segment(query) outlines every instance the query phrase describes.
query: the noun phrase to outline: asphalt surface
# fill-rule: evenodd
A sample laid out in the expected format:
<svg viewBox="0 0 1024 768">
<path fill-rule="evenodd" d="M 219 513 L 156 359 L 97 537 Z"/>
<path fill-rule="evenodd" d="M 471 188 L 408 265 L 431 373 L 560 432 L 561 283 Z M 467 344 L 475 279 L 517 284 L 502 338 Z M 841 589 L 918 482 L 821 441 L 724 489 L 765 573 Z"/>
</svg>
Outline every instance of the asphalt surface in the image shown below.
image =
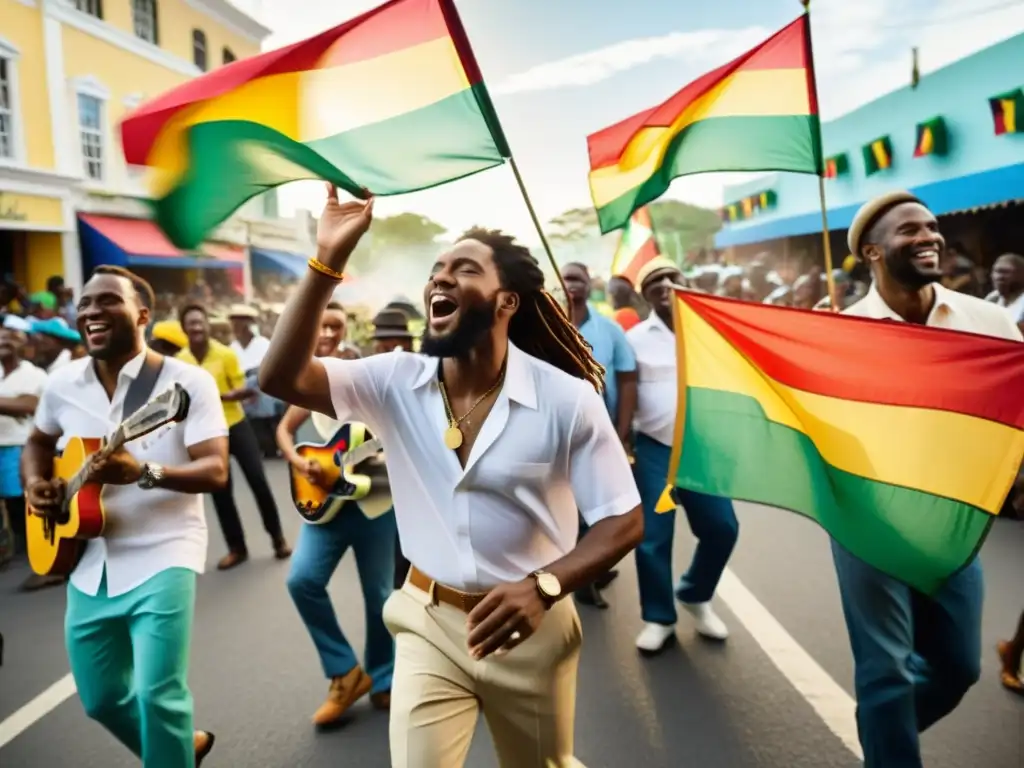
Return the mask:
<svg viewBox="0 0 1024 768">
<path fill-rule="evenodd" d="M 851 768 L 860 762 L 763 651 L 755 620 L 718 608 L 733 632 L 722 647 L 698 640 L 684 618 L 678 628 L 679 644 L 655 659 L 640 659 L 632 643 L 640 626 L 633 565 L 629 559 L 620 566 L 621 575 L 605 593 L 612 606 L 607 612 L 581 606 L 585 637 L 579 679 L 576 730 L 576 757 L 589 768 L 700 766 L 704 768 Z M 314 650 L 283 586 L 289 564 L 273 561 L 244 481 L 235 484 L 254 559 L 234 571 L 219 574 L 212 568 L 224 548 L 212 509 L 207 509 L 211 526 L 210 571 L 200 579 L 191 676 L 198 726 L 216 732 L 218 741 L 204 768 L 388 767 L 387 717 L 360 701 L 347 725 L 330 733 L 315 733 L 308 720 L 326 691 Z M 826 538 L 814 525 L 785 512 L 747 506 L 740 508 L 741 538 L 730 569 L 763 606 L 844 690 L 851 691 L 852 665 Z M 985 614 L 984 676 L 957 711 L 922 737 L 928 768 L 1024 768 L 1024 702 L 999 688 L 994 643 L 1011 631 L 1023 606 L 1024 524 L 1000 523 L 982 551 L 989 586 Z M 0 574 L 0 628 L 8 638 L 4 666 L 0 668 L 0 723 L 69 672 L 62 640 L 63 588 L 25 595 L 15 591 L 28 568 L 18 566 Z M 139 764 L 99 726 L 87 720 L 74 695 L 0 749 L 1 768 L 115 768 Z M 330 587 L 345 630 L 360 649 L 363 630 L 362 606 L 353 561 L 345 558 Z M 268 463 L 289 536 L 294 540 L 302 521 L 287 507 L 287 483 L 281 462 Z M 482 719 L 468 764 L 472 768 L 497 766 Z M 692 550 L 692 537 L 681 519 L 675 555 L 679 572 Z"/>
</svg>

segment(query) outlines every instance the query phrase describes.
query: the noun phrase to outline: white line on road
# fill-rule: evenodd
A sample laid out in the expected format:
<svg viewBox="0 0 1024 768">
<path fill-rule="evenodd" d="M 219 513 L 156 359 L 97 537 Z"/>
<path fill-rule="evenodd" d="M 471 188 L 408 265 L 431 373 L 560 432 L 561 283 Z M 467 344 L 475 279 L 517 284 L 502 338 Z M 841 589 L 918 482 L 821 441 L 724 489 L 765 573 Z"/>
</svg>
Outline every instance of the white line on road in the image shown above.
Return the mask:
<svg viewBox="0 0 1024 768">
<path fill-rule="evenodd" d="M 807 701 L 827 726 L 859 760 L 864 760 L 857 733 L 854 700 L 797 642 L 736 576 L 731 570 L 726 569 L 718 586 L 717 595 L 744 626 L 776 667 Z"/>
<path fill-rule="evenodd" d="M 69 698 L 76 694 L 77 690 L 71 674 L 67 674 L 14 713 L 0 723 L 0 748 L 2 748 Z"/>
</svg>

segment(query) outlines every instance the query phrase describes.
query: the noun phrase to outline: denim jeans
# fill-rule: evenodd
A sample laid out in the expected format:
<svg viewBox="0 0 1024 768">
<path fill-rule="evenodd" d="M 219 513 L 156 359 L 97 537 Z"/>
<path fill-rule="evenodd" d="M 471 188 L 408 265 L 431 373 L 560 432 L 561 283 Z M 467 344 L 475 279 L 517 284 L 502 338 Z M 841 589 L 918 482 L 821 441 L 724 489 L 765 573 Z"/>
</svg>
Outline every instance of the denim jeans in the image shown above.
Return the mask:
<svg viewBox="0 0 1024 768">
<path fill-rule="evenodd" d="M 672 573 L 672 548 L 676 515 L 674 510 L 664 513 L 655 513 L 655 507 L 666 486 L 671 448 L 642 434 L 637 434 L 634 446 L 634 472 L 644 513 L 644 539 L 635 552 L 642 616 L 645 622 L 671 625 L 678 621 L 674 598 L 687 603 L 704 603 L 712 598 L 738 538 L 738 524 L 731 500 L 681 489 L 676 494 L 687 516 L 691 530 L 698 541 L 690 567 L 682 578 L 677 592 L 673 594 Z"/>
<path fill-rule="evenodd" d="M 303 525 L 291 562 L 291 568 L 287 582 L 288 589 L 318 652 L 325 677 L 331 678 L 345 675 L 359 664 L 355 652 L 342 631 L 327 591 L 327 585 L 346 551 L 351 547 L 355 556 L 366 612 L 366 637 L 363 667 L 373 680 L 372 693 L 390 690 L 394 664 L 394 641 L 383 621 L 383 605 L 394 589 L 396 527 L 394 511 L 389 511 L 374 519 L 367 518 L 356 502 L 348 502 L 330 522 L 322 525 Z"/>
<path fill-rule="evenodd" d="M 980 675 L 981 651 L 981 617 L 984 589 L 982 568 L 977 558 L 945 584 L 932 599 L 859 560 L 833 541 L 832 549 L 855 666 L 855 686 L 859 736 L 865 756 L 865 768 L 922 768 L 918 735 L 953 710 Z"/>
</svg>

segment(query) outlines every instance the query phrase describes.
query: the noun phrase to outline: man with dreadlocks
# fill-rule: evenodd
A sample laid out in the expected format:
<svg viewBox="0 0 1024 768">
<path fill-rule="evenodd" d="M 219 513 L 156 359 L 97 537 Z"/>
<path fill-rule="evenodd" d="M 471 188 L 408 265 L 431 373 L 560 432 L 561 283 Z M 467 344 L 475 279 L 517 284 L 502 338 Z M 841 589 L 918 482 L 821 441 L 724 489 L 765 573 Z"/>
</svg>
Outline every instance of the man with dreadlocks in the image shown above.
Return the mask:
<svg viewBox="0 0 1024 768">
<path fill-rule="evenodd" d="M 607 571 L 641 541 L 643 524 L 637 489 L 624 451 L 598 391 L 602 373 L 578 332 L 544 287 L 543 274 L 528 250 L 500 232 L 472 229 L 434 263 L 423 294 L 429 319 L 420 354 L 401 352 L 350 361 L 312 357 L 319 315 L 341 278 L 347 259 L 371 221 L 372 202 L 339 203 L 332 188 L 318 228 L 318 253 L 280 319 L 260 371 L 260 386 L 270 395 L 337 419 L 362 421 L 389 446 L 388 460 L 395 510 L 403 550 L 411 565 L 408 581 L 387 601 L 383 618 L 397 639 L 389 731 L 393 768 L 457 768 L 464 764 L 480 711 L 484 712 L 502 765 L 520 768 L 563 768 L 572 764 L 575 693 L 582 630 L 572 601 L 561 599 Z M 578 510 L 592 528 L 577 545 Z"/>
</svg>

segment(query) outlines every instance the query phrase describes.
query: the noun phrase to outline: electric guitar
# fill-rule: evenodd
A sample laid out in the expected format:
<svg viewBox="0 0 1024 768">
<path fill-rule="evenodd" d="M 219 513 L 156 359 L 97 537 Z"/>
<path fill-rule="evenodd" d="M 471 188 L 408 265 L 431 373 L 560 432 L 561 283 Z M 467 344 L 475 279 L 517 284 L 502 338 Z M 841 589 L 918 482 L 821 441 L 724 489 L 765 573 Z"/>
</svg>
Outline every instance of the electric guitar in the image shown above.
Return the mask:
<svg viewBox="0 0 1024 768">
<path fill-rule="evenodd" d="M 355 422 L 343 423 L 330 439 L 323 444 L 303 443 L 296 446 L 296 451 L 301 458 L 315 462 L 321 469 L 320 482 L 315 483 L 293 466 L 290 467 L 291 493 L 296 509 L 306 522 L 312 524 L 325 524 L 333 519 L 347 501 L 362 499 L 370 492 L 371 480 L 368 476 L 354 472 L 356 465 L 377 454 L 383 447 L 378 439 L 367 439 L 369 433 L 365 425 Z"/>
<path fill-rule="evenodd" d="M 94 456 L 105 458 L 127 443 L 144 436 L 169 423 L 182 421 L 186 418 L 190 404 L 189 395 L 180 384 L 176 384 L 120 423 L 110 439 L 71 437 L 59 458 L 55 458 L 53 476 L 65 481 L 64 497 L 57 515 L 41 514 L 29 507 L 26 517 L 26 538 L 30 565 L 35 573 L 45 576 L 66 576 L 74 570 L 87 540 L 102 536 L 105 528 L 106 516 L 101 497 L 102 485 L 89 479 L 89 470 Z"/>
</svg>

